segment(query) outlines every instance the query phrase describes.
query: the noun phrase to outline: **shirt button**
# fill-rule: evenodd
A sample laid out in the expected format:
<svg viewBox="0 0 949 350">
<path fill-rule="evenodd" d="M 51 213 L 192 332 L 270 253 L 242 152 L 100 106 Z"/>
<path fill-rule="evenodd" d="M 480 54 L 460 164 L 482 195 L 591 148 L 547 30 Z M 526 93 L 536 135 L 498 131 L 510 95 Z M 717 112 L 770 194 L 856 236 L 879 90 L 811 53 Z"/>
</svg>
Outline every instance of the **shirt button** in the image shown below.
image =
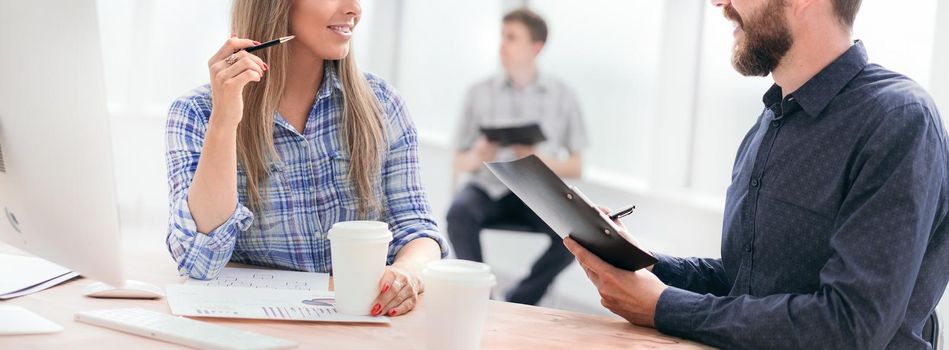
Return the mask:
<svg viewBox="0 0 949 350">
<path fill-rule="evenodd" d="M 759 181 L 756 179 L 752 179 L 750 183 L 751 187 L 758 187 L 759 185 Z"/>
<path fill-rule="evenodd" d="M 750 243 L 746 243 L 744 247 L 744 249 L 746 252 L 750 252 L 752 251 L 752 247 Z"/>
<path fill-rule="evenodd" d="M 781 126 L 782 125 L 782 121 L 778 120 L 771 122 L 772 127 L 777 128 Z"/>
</svg>

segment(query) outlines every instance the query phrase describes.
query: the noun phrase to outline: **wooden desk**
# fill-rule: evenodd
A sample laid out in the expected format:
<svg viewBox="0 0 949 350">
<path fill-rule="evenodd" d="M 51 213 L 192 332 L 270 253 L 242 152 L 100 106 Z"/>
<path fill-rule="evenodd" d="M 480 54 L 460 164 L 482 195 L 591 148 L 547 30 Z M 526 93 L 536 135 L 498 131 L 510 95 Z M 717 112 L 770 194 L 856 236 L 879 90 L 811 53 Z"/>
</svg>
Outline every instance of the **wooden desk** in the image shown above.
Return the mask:
<svg viewBox="0 0 949 350">
<path fill-rule="evenodd" d="M 663 335 L 652 329 L 633 326 L 621 318 L 601 316 L 501 302 L 491 300 L 482 343 L 484 349 L 632 349 L 636 348 L 687 349 L 705 349 L 703 345 Z M 165 300 L 131 300 L 86 298 L 81 295 L 82 289 L 92 281 L 88 279 L 75 279 L 41 292 L 1 302 L 0 305 L 19 305 L 62 325 L 66 330 L 55 334 L 19 336 L 0 336 L 0 349 L 99 349 L 132 348 L 136 350 L 163 349 L 175 347 L 170 344 L 73 321 L 73 314 L 78 311 L 111 308 L 136 307 L 171 313 Z M 424 297 L 415 310 L 406 315 L 392 318 L 392 325 L 349 325 L 324 323 L 206 318 L 201 320 L 297 341 L 302 349 L 425 349 L 424 332 L 429 331 L 424 325 L 425 308 Z M 161 244 L 132 244 L 126 250 L 126 270 L 129 277 L 163 286 L 169 283 L 179 283 L 184 279 L 176 273 L 174 264 Z M 16 250 L 0 243 L 0 253 L 16 253 Z"/>
</svg>

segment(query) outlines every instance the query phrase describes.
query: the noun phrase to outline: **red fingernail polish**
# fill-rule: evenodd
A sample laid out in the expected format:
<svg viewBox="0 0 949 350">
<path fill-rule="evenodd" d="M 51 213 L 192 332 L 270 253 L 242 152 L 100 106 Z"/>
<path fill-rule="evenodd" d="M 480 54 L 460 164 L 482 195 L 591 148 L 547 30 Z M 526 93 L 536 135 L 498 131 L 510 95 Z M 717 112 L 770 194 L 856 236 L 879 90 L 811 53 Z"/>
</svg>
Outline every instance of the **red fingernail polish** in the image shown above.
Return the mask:
<svg viewBox="0 0 949 350">
<path fill-rule="evenodd" d="M 231 33 L 230 37 L 231 35 L 231 39 L 232 38 L 236 37 L 238 35 L 235 33 Z"/>
<path fill-rule="evenodd" d="M 387 283 L 385 283 L 383 288 L 381 292 L 384 293 L 390 288 L 390 285 Z"/>
<path fill-rule="evenodd" d="M 253 44 L 256 45 L 260 45 L 261 43 L 257 41 L 253 41 Z"/>
<path fill-rule="evenodd" d="M 395 316 L 397 312 L 395 311 L 397 310 L 390 310 L 388 314 L 390 316 Z"/>
<path fill-rule="evenodd" d="M 377 315 L 381 310 L 381 305 L 379 304 L 375 304 L 372 309 L 371 312 L 372 315 Z"/>
</svg>

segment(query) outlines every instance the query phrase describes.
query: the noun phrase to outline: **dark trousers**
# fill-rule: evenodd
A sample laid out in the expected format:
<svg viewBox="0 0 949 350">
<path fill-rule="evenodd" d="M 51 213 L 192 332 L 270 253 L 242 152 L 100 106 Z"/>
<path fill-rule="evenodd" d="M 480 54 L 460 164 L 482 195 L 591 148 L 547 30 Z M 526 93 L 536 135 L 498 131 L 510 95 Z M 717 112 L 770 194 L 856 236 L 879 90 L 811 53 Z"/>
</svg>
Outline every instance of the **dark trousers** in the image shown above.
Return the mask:
<svg viewBox="0 0 949 350">
<path fill-rule="evenodd" d="M 560 237 L 514 194 L 509 194 L 497 201 L 493 200 L 481 189 L 472 185 L 467 185 L 454 200 L 447 215 L 447 230 L 457 257 L 461 259 L 483 262 L 480 233 L 484 227 L 499 225 L 523 226 L 531 231 L 548 235 L 551 241 L 550 246 L 533 265 L 529 275 L 524 279 L 507 295 L 508 301 L 533 305 L 539 302 L 556 276 L 572 262 L 574 257 L 564 246 Z"/>
</svg>

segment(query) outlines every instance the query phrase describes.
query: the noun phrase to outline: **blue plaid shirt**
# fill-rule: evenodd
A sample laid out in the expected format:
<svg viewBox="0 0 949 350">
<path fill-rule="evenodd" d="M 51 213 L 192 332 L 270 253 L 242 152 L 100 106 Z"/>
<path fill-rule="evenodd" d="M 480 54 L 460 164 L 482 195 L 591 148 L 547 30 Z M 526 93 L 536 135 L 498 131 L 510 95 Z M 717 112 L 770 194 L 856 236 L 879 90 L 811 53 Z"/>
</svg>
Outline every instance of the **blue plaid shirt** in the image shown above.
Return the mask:
<svg viewBox="0 0 949 350">
<path fill-rule="evenodd" d="M 233 213 L 225 223 L 208 233 L 198 233 L 187 202 L 189 189 L 197 167 L 212 108 L 209 85 L 202 86 L 179 98 L 171 105 L 166 130 L 168 179 L 170 186 L 170 215 L 167 239 L 167 246 L 181 274 L 200 279 L 213 278 L 230 261 L 277 268 L 316 272 L 329 272 L 332 268 L 328 231 L 335 222 L 358 220 L 356 192 L 347 175 L 350 164 L 350 156 L 340 137 L 343 95 L 334 64 L 327 61 L 322 84 L 301 135 L 278 114 L 275 122 L 273 139 L 278 158 L 271 163 L 263 209 L 258 218 L 242 203 L 247 203 L 246 180 L 242 167 L 238 167 L 238 203 Z M 394 236 L 388 252 L 388 264 L 392 263 L 399 250 L 413 239 L 431 238 L 440 244 L 442 257 L 447 256 L 448 246 L 438 231 L 422 187 L 417 155 L 417 132 L 399 95 L 383 79 L 367 74 L 368 83 L 383 107 L 388 137 L 388 149 L 383 158 L 381 180 L 375 192 L 383 207 L 379 212 L 370 213 L 368 219 L 387 222 Z"/>
</svg>

